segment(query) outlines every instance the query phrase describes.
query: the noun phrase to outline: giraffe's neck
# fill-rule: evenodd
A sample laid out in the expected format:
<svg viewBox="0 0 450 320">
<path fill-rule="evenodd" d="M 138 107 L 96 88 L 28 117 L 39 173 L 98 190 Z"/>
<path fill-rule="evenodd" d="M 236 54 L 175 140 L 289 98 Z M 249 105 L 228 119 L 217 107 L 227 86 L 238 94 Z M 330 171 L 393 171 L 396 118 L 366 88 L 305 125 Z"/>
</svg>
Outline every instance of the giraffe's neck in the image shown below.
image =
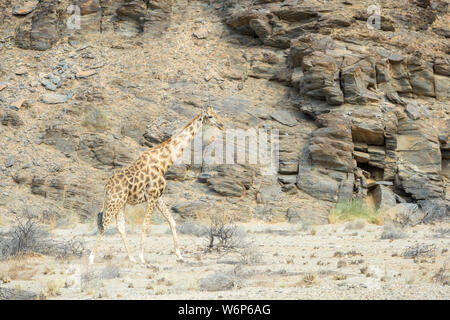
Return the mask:
<svg viewBox="0 0 450 320">
<path fill-rule="evenodd" d="M 190 143 L 193 139 L 196 134 L 201 130 L 202 126 L 202 113 L 201 113 L 195 117 L 178 132 L 170 138 L 168 142 L 163 145 L 160 152 L 162 154 L 170 155 L 168 158 L 164 159 L 162 165 L 164 173 L 168 170 L 173 163 L 181 156 L 184 150 Z"/>
</svg>

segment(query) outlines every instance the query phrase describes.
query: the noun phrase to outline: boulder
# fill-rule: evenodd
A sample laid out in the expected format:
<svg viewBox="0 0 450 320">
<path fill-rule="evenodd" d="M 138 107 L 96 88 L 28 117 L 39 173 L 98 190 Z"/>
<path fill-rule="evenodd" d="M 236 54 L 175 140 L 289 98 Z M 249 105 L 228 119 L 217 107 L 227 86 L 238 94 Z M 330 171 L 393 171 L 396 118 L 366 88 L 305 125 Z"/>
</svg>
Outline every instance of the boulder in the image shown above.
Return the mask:
<svg viewBox="0 0 450 320">
<path fill-rule="evenodd" d="M 437 57 L 434 62 L 434 70 L 435 74 L 445 76 L 450 77 L 450 58 L 446 57 Z"/>
<path fill-rule="evenodd" d="M 89 163 L 97 168 L 114 167 L 120 167 L 130 163 L 135 159 L 134 152 L 127 145 L 114 139 L 112 136 L 103 134 L 91 133 L 81 135 L 77 153 L 80 159 Z"/>
<path fill-rule="evenodd" d="M 302 68 L 304 75 L 299 84 L 300 95 L 316 99 L 325 99 L 328 104 L 333 105 L 341 105 L 344 101 L 344 95 L 340 89 L 339 80 L 339 70 L 335 61 L 332 57 L 328 56 L 321 52 L 316 51 L 311 54 L 303 58 L 302 64 Z"/>
<path fill-rule="evenodd" d="M 5 126 L 11 126 L 15 128 L 16 128 L 20 127 L 24 125 L 24 123 L 20 116 L 18 112 L 13 110 L 6 110 L 4 111 L 0 111 L 0 122 Z"/>
<path fill-rule="evenodd" d="M 165 178 L 168 180 L 182 181 L 186 179 L 188 169 L 186 164 L 176 164 L 172 166 L 171 166 L 167 172 L 166 171 Z"/>
<path fill-rule="evenodd" d="M 351 110 L 351 128 L 352 138 L 354 142 L 363 143 L 371 145 L 383 146 L 385 143 L 385 135 L 384 133 L 385 123 L 381 117 L 381 112 L 378 107 L 367 106 Z"/>
<path fill-rule="evenodd" d="M 373 190 L 371 193 L 372 194 L 376 209 L 383 211 L 387 210 L 395 206 L 396 204 L 396 199 L 394 193 L 387 187 L 383 185 L 377 185 Z"/>
<path fill-rule="evenodd" d="M 63 153 L 67 156 L 71 156 L 70 155 L 77 150 L 79 137 L 75 132 L 73 132 L 72 128 L 59 123 L 53 123 L 47 127 L 43 133 L 40 138 L 43 143 L 50 145 L 54 147 Z"/>
<path fill-rule="evenodd" d="M 271 117 L 275 120 L 285 125 L 290 126 L 296 126 L 298 123 L 296 117 L 296 115 L 292 112 L 284 110 L 277 110 L 271 114 Z"/>
<path fill-rule="evenodd" d="M 257 36 L 262 39 L 267 39 L 265 38 L 269 37 L 272 32 L 272 27 L 269 22 L 269 21 L 270 20 L 265 17 L 260 17 L 262 18 L 255 19 L 251 19 L 249 20 L 249 24 L 250 28 L 254 31 Z"/>
<path fill-rule="evenodd" d="M 290 46 L 290 58 L 294 67 L 298 67 L 302 66 L 303 60 L 304 57 L 310 55 L 316 51 L 324 52 L 328 50 L 334 49 L 336 45 L 334 41 L 331 37 L 318 34 L 308 34 L 304 35 L 292 40 Z"/>
<path fill-rule="evenodd" d="M 42 0 L 37 4 L 32 17 L 23 21 L 16 30 L 15 41 L 18 46 L 25 49 L 44 50 L 48 49 L 57 41 L 59 36 L 57 27 L 58 23 L 58 17 L 57 10 L 58 6 L 56 2 L 51 0 Z"/>
<path fill-rule="evenodd" d="M 39 1 L 27 1 L 22 4 L 17 5 L 13 6 L 12 11 L 13 15 L 22 16 L 26 15 L 30 13 L 35 9 L 38 2 Z"/>
<path fill-rule="evenodd" d="M 353 150 L 352 133 L 349 124 L 337 116 L 334 116 L 330 114 L 319 115 L 317 123 L 327 125 L 314 131 L 311 136 L 309 148 L 309 152 L 311 156 L 313 164 L 323 166 L 334 170 L 346 172 L 353 172 L 354 165 L 353 158 Z"/>
<path fill-rule="evenodd" d="M 291 223 L 303 223 L 315 225 L 322 225 L 328 223 L 328 218 L 330 207 L 323 205 L 315 205 L 312 203 L 306 203 L 302 206 L 296 206 L 288 208 L 286 215 L 287 220 Z"/>
<path fill-rule="evenodd" d="M 435 83 L 434 84 L 436 96 L 437 99 L 441 100 L 445 100 L 450 99 L 450 76 L 448 76 L 434 75 L 434 79 Z"/>
<path fill-rule="evenodd" d="M 211 206 L 207 202 L 201 201 L 195 201 L 191 202 L 184 202 L 177 204 L 171 208 L 175 214 L 175 219 L 180 220 L 185 220 L 202 218 L 206 217 L 211 210 Z"/>
<path fill-rule="evenodd" d="M 438 133 L 434 128 L 427 125 L 423 119 L 413 120 L 403 114 L 399 114 L 396 154 L 398 158 L 397 163 L 398 172 L 397 175 L 402 188 L 415 199 L 422 200 L 433 198 L 442 198 L 444 193 L 444 188 L 441 175 L 442 161 Z"/>
<path fill-rule="evenodd" d="M 385 222 L 392 222 L 396 224 L 400 224 L 402 226 L 413 226 L 418 224 L 422 222 L 424 217 L 424 214 L 417 204 L 411 203 L 400 203 L 389 209 L 385 211 Z"/>
<path fill-rule="evenodd" d="M 365 104 L 371 101 L 378 101 L 379 99 L 375 94 L 367 90 L 367 86 L 362 68 L 359 64 L 356 64 L 342 69 L 340 79 L 343 90 L 345 102 L 355 104 Z"/>
<path fill-rule="evenodd" d="M 235 285 L 236 281 L 236 279 L 230 275 L 222 273 L 217 273 L 200 279 L 198 283 L 199 283 L 200 290 L 205 291 L 228 291 L 232 289 Z"/>
<path fill-rule="evenodd" d="M 44 103 L 49 104 L 55 104 L 64 103 L 68 101 L 73 95 L 73 93 L 64 94 L 54 93 L 50 94 L 49 92 L 49 94 L 45 94 L 41 97 L 41 101 Z"/>
<path fill-rule="evenodd" d="M 430 199 L 426 200 L 422 200 L 418 202 L 423 212 L 424 216 L 423 221 L 428 223 L 429 222 L 442 221 L 446 222 L 450 222 L 450 208 L 449 201 L 441 199 Z"/>
<path fill-rule="evenodd" d="M 275 202 L 275 203 L 279 201 L 281 196 L 282 191 L 280 186 L 275 180 L 274 184 L 268 186 L 264 186 L 260 188 L 259 193 L 259 198 L 261 203 L 266 203 Z"/>
<path fill-rule="evenodd" d="M 299 166 L 299 171 L 297 177 L 297 184 L 298 188 L 310 195 L 318 199 L 333 202 L 339 202 L 339 194 L 341 183 L 327 174 L 327 172 L 322 172 L 318 170 L 314 170 L 311 168 Z"/>
<path fill-rule="evenodd" d="M 230 177 L 218 176 L 213 176 L 207 180 L 209 187 L 218 193 L 224 196 L 233 196 L 240 197 L 244 195 L 246 190 L 245 188 L 239 180 Z"/>
<path fill-rule="evenodd" d="M 418 58 L 413 56 L 408 59 L 407 64 L 409 79 L 412 89 L 413 94 L 435 97 L 436 96 L 434 84 L 434 74 L 432 66 L 425 63 Z"/>
</svg>

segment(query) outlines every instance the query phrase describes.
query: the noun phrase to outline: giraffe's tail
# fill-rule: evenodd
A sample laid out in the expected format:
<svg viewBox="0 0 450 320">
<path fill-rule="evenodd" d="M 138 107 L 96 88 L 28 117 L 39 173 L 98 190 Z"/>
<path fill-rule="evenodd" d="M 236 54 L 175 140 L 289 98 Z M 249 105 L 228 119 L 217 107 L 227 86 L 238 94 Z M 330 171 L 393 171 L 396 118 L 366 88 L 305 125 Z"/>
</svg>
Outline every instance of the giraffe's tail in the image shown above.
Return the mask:
<svg viewBox="0 0 450 320">
<path fill-rule="evenodd" d="M 104 232 L 103 219 L 103 212 L 99 212 L 98 215 L 97 220 L 97 224 L 99 232 L 102 233 Z"/>
</svg>

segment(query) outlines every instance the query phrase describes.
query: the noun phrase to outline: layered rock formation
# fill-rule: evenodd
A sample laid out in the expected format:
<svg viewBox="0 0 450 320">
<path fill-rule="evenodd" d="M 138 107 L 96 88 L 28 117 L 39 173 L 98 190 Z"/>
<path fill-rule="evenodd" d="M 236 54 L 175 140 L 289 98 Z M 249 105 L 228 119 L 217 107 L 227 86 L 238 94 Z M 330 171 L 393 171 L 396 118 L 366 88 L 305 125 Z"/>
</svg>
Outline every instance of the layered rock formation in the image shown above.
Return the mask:
<svg viewBox="0 0 450 320">
<path fill-rule="evenodd" d="M 81 61 L 95 61 L 81 70 L 70 63 L 58 62 L 52 73 L 40 74 L 38 85 L 53 93 L 40 94 L 40 103 L 47 105 L 59 97 L 56 105 L 68 111 L 66 122 L 54 121 L 40 129 L 39 143 L 52 148 L 73 162 L 65 169 L 43 173 L 37 167 L 25 168 L 33 174 L 23 175 L 14 164 L 2 170 L 18 184 L 27 186 L 32 194 L 57 202 L 64 198 L 63 207 L 87 217 L 101 206 L 101 184 L 80 172 L 89 172 L 94 177 L 104 179 L 114 168 L 126 165 L 143 146 L 153 146 L 167 138 L 206 103 L 210 103 L 229 121 L 231 128 L 279 130 L 278 171 L 274 178 L 262 175 L 260 165 L 186 164 L 175 166 L 168 174 L 168 196 L 181 201 L 172 209 L 182 218 L 200 216 L 216 207 L 242 215 L 273 221 L 280 219 L 325 223 L 328 210 L 337 202 L 358 198 L 375 202 L 377 208 L 387 210 L 399 203 L 423 209 L 422 221 L 449 217 L 449 118 L 450 85 L 448 7 L 447 1 L 380 1 L 380 17 L 368 10 L 372 3 L 364 1 L 301 1 L 281 0 L 194 2 L 163 0 L 88 0 L 78 1 L 78 7 L 70 9 L 70 1 L 42 0 L 2 4 L 1 22 L 16 27 L 10 36 L 17 47 L 48 52 L 68 51 L 75 64 Z M 114 129 L 94 123 L 89 130 L 79 128 L 77 122 L 82 117 L 108 102 L 112 107 Z M 29 117 L 5 100 L 5 111 L 0 111 L 1 122 L 8 132 L 31 130 L 25 123 Z M 112 50 L 139 51 L 146 57 L 134 56 L 142 65 L 130 72 L 118 55 L 113 56 Z M 110 82 L 103 81 L 104 62 L 98 61 L 92 51 L 111 64 Z M 125 102 L 144 107 L 123 111 L 108 90 Z M 96 51 L 95 41 L 102 39 L 109 47 Z M 27 71 L 16 71 L 15 77 L 27 77 Z M 367 22 L 379 19 L 380 24 L 374 28 Z M 171 52 L 172 56 L 158 55 L 155 51 Z M 82 188 L 83 178 L 89 181 L 89 188 Z M 189 35 L 189 40 L 179 37 L 184 31 Z M 186 56 L 181 66 L 178 60 L 184 52 Z M 147 71 L 141 82 L 128 79 L 138 78 Z M 171 37 L 177 38 L 176 44 L 169 43 Z M 31 93 L 39 90 L 31 84 Z M 197 50 L 204 56 L 196 58 Z M 159 40 L 166 34 L 165 43 Z"/>
<path fill-rule="evenodd" d="M 396 35 L 417 41 L 425 40 L 427 35 L 412 35 L 412 24 L 419 23 L 417 29 L 437 32 L 432 25 L 449 17 L 447 4 L 441 1 L 425 4 L 408 1 L 409 9 L 420 12 L 421 16 L 409 17 L 404 12 L 396 16 L 391 15 L 391 1 L 382 2 L 381 30 L 369 33 L 365 24 L 369 16 L 362 11 L 363 4 L 332 2 L 325 6 L 315 2 L 262 1 L 251 5 L 240 2 L 231 7 L 226 22 L 239 33 L 256 36 L 266 46 L 288 49 L 291 69 L 291 84 L 298 89 L 298 105 L 302 111 L 315 118 L 319 128 L 310 135 L 309 147 L 301 156 L 305 158 L 300 164 L 297 182 L 299 188 L 320 199 L 334 202 L 352 198 L 356 195 L 363 197 L 373 194 L 378 205 L 382 207 L 386 205 L 381 194 L 391 193 L 390 199 L 395 199 L 393 192 L 409 201 L 430 201 L 440 206 L 440 213 L 448 214 L 447 180 L 442 173 L 443 166 L 447 166 L 439 139 L 446 145 L 448 138 L 448 122 L 449 80 L 447 71 L 448 65 L 448 41 L 445 33 L 439 32 L 432 37 L 440 38 L 442 51 L 422 50 L 418 47 L 408 46 L 405 51 L 394 41 L 389 41 L 385 32 L 397 31 Z M 431 104 L 444 104 L 446 121 L 438 126 L 426 106 L 415 101 L 432 97 Z M 368 186 L 378 181 L 386 181 L 392 187 L 379 187 L 369 191 Z M 351 34 L 345 30 L 361 30 L 361 35 Z M 370 41 L 376 37 L 383 41 Z"/>
</svg>

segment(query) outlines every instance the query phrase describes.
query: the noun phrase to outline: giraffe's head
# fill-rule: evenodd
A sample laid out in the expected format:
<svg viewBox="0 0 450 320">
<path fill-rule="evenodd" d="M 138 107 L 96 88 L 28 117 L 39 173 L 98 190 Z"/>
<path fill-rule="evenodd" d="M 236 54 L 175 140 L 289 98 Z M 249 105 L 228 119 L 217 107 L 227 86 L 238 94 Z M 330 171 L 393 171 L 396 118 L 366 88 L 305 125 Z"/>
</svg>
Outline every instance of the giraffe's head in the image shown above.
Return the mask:
<svg viewBox="0 0 450 320">
<path fill-rule="evenodd" d="M 220 130 L 224 130 L 224 126 L 222 121 L 212 107 L 208 106 L 207 108 L 203 110 L 203 124 L 208 125 L 215 126 L 219 128 Z"/>
</svg>

